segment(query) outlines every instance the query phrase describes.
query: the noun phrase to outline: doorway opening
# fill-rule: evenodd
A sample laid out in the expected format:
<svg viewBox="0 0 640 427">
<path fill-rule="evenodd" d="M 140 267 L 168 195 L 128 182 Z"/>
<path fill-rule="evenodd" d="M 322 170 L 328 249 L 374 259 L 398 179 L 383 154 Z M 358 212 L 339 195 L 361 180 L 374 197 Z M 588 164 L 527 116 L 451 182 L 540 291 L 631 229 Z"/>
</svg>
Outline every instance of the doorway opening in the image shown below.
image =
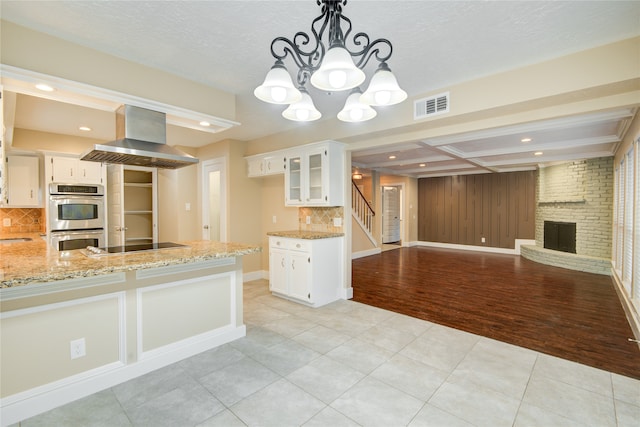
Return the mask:
<svg viewBox="0 0 640 427">
<path fill-rule="evenodd" d="M 403 208 L 402 210 L 403 188 L 403 184 L 396 185 L 384 185 L 381 187 L 382 203 L 382 251 L 400 248 L 402 245 L 403 232 L 402 227 Z"/>
<path fill-rule="evenodd" d="M 227 200 L 226 193 L 226 163 L 225 158 L 218 158 L 202 162 L 202 173 L 201 177 L 202 183 L 202 240 L 226 241 Z"/>
</svg>

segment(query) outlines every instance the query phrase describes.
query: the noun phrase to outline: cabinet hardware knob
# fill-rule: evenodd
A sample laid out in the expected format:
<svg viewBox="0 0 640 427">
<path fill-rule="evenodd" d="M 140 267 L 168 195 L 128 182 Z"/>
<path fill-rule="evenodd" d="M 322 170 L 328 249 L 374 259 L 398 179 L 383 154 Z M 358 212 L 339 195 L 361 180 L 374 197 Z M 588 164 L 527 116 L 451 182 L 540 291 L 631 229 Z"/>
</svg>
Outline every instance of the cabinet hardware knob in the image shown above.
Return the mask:
<svg viewBox="0 0 640 427">
<path fill-rule="evenodd" d="M 204 225 L 203 227 L 206 231 L 207 229 L 208 231 L 209 227 L 208 225 Z"/>
</svg>

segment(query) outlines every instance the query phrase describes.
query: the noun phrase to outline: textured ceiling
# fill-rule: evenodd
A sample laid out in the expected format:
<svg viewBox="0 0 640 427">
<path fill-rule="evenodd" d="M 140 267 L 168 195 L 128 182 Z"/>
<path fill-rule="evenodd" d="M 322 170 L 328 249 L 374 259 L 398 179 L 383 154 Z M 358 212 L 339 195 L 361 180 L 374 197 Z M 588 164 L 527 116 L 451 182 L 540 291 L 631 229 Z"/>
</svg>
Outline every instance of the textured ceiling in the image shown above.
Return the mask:
<svg viewBox="0 0 640 427">
<path fill-rule="evenodd" d="M 269 49 L 270 41 L 277 36 L 292 37 L 296 31 L 309 31 L 311 21 L 320 13 L 315 0 L 271 1 L 2 1 L 0 13 L 3 19 L 129 60 L 160 69 L 237 94 L 237 119 L 242 125 L 222 133 L 220 137 L 247 140 L 301 126 L 280 117 L 281 108 L 259 102 L 252 94 L 254 88 L 261 83 L 273 62 Z M 350 0 L 344 8 L 344 14 L 352 20 L 354 31 L 365 31 L 372 37 L 388 38 L 395 48 L 389 64 L 410 98 L 457 83 L 565 55 L 640 34 L 640 1 L 378 1 Z M 311 93 L 317 106 L 326 117 L 333 117 L 344 102 L 345 95 L 328 96 L 311 88 Z M 376 67 L 370 63 L 366 71 L 370 75 Z"/>
</svg>

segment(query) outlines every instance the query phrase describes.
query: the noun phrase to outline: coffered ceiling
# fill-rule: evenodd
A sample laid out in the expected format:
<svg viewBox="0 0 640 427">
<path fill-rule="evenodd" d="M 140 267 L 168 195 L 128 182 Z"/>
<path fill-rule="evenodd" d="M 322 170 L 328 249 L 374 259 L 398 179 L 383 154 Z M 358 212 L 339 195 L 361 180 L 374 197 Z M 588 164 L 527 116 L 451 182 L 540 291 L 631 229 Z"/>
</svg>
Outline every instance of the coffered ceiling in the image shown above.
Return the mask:
<svg viewBox="0 0 640 427">
<path fill-rule="evenodd" d="M 292 37 L 297 31 L 309 31 L 311 22 L 320 12 L 315 0 L 270 1 L 25 1 L 0 0 L 0 15 L 2 19 L 131 61 L 159 69 L 233 93 L 236 97 L 236 123 L 229 123 L 229 129 L 214 133 L 197 130 L 182 123 L 169 124 L 168 144 L 198 147 L 227 138 L 250 140 L 304 126 L 281 118 L 281 109 L 261 102 L 253 96 L 253 89 L 260 84 L 273 61 L 268 49 L 271 41 L 276 36 Z M 640 2 L 618 1 L 383 1 L 349 0 L 343 11 L 352 21 L 354 30 L 389 39 L 393 44 L 393 55 L 389 63 L 400 84 L 412 98 L 459 83 L 540 62 L 616 41 L 640 35 Z M 544 163 L 613 154 L 635 110 L 627 109 L 579 117 L 567 117 L 515 127 L 452 135 L 433 139 L 401 141 L 394 145 L 352 152 L 353 165 L 416 177 L 530 169 Z M 115 106 L 105 107 L 67 99 L 63 101 L 30 93 L 19 93 L 10 109 L 9 126 L 109 140 L 115 131 L 112 116 Z M 329 126 L 344 102 L 347 94 L 327 94 L 310 88 L 314 101 Z M 95 133 L 89 135 L 78 132 L 78 125 L 89 123 Z M 365 72 L 370 77 L 376 67 L 372 64 Z M 364 122 L 361 133 L 366 134 L 368 125 Z"/>
<path fill-rule="evenodd" d="M 352 164 L 355 170 L 373 169 L 386 173 L 422 177 L 533 170 L 542 164 L 581 159 L 612 156 L 636 112 L 635 108 L 618 110 L 530 123 L 525 125 L 496 128 L 480 132 L 464 133 L 359 151 L 352 153 Z"/>
</svg>

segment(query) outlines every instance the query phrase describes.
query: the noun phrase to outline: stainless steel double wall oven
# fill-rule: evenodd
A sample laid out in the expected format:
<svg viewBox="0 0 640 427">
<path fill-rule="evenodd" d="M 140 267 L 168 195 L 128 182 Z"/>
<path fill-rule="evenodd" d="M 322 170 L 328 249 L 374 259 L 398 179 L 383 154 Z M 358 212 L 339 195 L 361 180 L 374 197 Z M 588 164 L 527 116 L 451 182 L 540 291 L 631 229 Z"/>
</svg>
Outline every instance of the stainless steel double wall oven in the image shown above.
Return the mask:
<svg viewBox="0 0 640 427">
<path fill-rule="evenodd" d="M 76 184 L 50 183 L 49 188 L 49 220 L 50 242 L 57 250 L 62 251 L 84 248 L 88 246 L 105 247 L 105 205 L 104 186 L 95 184 L 88 185 Z"/>
</svg>

